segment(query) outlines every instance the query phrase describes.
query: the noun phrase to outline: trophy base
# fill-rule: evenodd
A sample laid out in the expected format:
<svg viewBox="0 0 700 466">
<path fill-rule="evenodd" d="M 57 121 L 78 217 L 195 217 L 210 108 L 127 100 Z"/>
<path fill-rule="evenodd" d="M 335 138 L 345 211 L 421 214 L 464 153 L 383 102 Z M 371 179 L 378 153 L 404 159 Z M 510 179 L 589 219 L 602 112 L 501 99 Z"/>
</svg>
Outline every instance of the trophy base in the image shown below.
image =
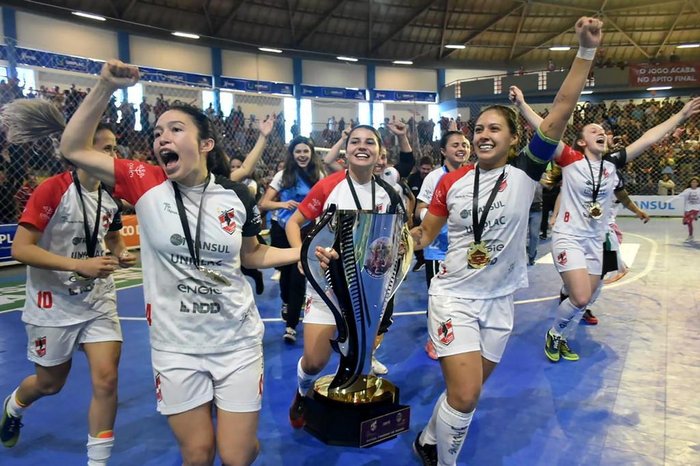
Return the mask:
<svg viewBox="0 0 700 466">
<path fill-rule="evenodd" d="M 397 437 L 401 433 L 408 431 L 410 424 L 410 407 L 399 403 L 399 390 L 390 382 L 370 376 L 368 384 L 379 382 L 382 386 L 382 396 L 368 397 L 364 400 L 342 401 L 328 394 L 327 386 L 334 376 L 326 376 L 318 380 L 315 387 L 306 395 L 304 412 L 305 430 L 326 444 L 340 446 L 369 447 Z"/>
</svg>

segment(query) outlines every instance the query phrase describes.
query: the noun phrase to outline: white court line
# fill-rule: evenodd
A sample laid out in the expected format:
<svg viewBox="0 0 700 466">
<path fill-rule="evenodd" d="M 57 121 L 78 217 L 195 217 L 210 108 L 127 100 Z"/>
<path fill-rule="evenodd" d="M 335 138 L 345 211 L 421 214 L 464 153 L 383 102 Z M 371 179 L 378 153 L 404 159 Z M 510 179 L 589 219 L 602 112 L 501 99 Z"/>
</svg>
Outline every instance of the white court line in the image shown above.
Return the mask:
<svg viewBox="0 0 700 466">
<path fill-rule="evenodd" d="M 635 282 L 649 274 L 653 269 L 655 265 L 658 246 L 656 241 L 645 236 L 632 233 L 625 233 L 626 236 L 634 236 L 651 243 L 651 250 L 645 267 L 640 273 L 630 277 L 630 274 L 617 282 L 609 285 L 605 285 L 605 289 L 617 288 Z M 622 252 L 625 263 L 631 266 L 640 247 L 639 243 L 632 243 L 626 246 L 623 242 L 622 247 Z M 515 301 L 515 305 L 529 304 L 559 299 L 559 295 Z M 401 316 L 424 315 L 426 310 L 417 311 L 397 312 L 393 316 Z M 127 321 L 144 321 L 146 317 L 120 317 L 120 320 Z M 282 318 L 263 318 L 262 322 L 283 322 Z M 551 261 L 551 253 L 538 260 L 537 264 L 544 264 L 548 262 L 542 262 L 545 257 L 549 257 L 549 264 L 553 264 Z M 132 285 L 118 289 L 121 290 L 133 288 L 142 285 Z M 21 311 L 21 309 L 4 311 L 6 312 Z"/>
</svg>

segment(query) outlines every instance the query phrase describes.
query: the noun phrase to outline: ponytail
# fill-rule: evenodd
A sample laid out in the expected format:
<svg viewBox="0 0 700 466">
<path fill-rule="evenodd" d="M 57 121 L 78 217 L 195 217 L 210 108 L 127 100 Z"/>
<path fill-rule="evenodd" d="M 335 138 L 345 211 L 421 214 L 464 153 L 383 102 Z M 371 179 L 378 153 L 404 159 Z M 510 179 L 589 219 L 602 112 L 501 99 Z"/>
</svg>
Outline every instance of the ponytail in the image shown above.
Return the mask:
<svg viewBox="0 0 700 466">
<path fill-rule="evenodd" d="M 4 106 L 0 115 L 0 120 L 7 131 L 7 140 L 12 144 L 20 144 L 33 142 L 40 139 L 61 134 L 65 128 L 66 124 L 64 116 L 55 105 L 47 101 L 39 99 L 18 99 Z"/>
</svg>

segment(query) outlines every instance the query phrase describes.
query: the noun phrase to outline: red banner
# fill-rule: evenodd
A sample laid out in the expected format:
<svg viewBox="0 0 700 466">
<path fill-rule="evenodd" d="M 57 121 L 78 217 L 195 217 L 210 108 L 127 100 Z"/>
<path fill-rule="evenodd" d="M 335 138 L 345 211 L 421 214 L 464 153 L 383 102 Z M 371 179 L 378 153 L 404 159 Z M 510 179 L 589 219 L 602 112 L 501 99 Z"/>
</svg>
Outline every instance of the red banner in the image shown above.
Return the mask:
<svg viewBox="0 0 700 466">
<path fill-rule="evenodd" d="M 121 230 L 121 234 L 127 248 L 136 248 L 140 246 L 139 226 L 137 220 L 136 215 L 122 215 L 122 221 L 123 227 Z"/>
<path fill-rule="evenodd" d="M 672 62 L 674 63 L 651 64 L 638 64 L 629 66 L 629 84 L 633 87 L 643 87 L 662 86 L 683 87 L 700 86 L 700 63 L 680 62 Z"/>
</svg>

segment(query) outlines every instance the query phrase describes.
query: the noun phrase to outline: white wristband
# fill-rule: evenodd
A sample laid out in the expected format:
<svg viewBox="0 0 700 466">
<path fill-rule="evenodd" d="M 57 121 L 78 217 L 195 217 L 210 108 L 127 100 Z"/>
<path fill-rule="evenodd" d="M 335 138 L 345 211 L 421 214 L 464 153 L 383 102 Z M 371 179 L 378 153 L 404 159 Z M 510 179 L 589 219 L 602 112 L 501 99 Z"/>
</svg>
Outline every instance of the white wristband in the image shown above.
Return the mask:
<svg viewBox="0 0 700 466">
<path fill-rule="evenodd" d="M 428 209 L 427 208 L 423 208 L 419 213 L 419 217 L 422 222 L 423 220 L 427 214 L 428 213 Z"/>
<path fill-rule="evenodd" d="M 579 47 L 576 57 L 581 59 L 590 61 L 594 60 L 596 53 L 597 48 L 593 48 Z"/>
</svg>

